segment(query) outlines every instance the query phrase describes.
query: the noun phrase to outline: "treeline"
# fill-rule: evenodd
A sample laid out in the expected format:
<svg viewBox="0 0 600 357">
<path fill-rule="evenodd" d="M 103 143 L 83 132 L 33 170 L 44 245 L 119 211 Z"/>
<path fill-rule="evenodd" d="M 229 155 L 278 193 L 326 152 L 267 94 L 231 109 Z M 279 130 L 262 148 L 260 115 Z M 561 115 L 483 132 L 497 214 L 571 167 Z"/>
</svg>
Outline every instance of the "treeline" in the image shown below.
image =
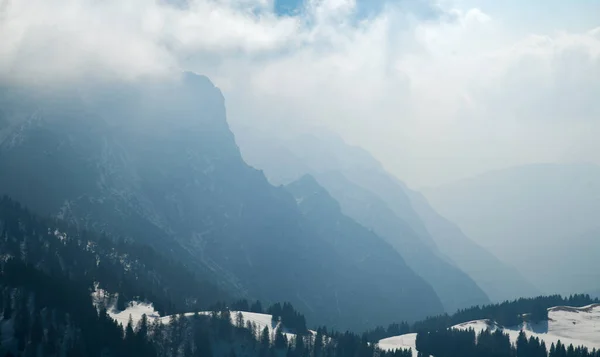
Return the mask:
<svg viewBox="0 0 600 357">
<path fill-rule="evenodd" d="M 580 294 L 567 297 L 558 295 L 544 296 L 532 298 L 523 298 L 511 301 L 506 301 L 502 303 L 478 306 L 460 310 L 451 315 L 445 314 L 428 318 L 422 321 L 418 321 L 411 325 L 405 322 L 397 324 L 392 324 L 386 328 L 380 327 L 366 332 L 368 340 L 372 342 L 376 342 L 382 339 L 403 334 L 442 330 L 464 322 L 489 319 L 494 321 L 502 326 L 508 327 L 517 326 L 526 321 L 533 322 L 544 321 L 548 319 L 548 309 L 555 306 L 567 306 L 580 307 L 600 302 L 597 298 L 592 298 L 586 294 Z"/>
<path fill-rule="evenodd" d="M 210 309 L 213 311 L 231 310 L 236 311 L 244 311 L 258 313 L 265 313 L 261 301 L 257 300 L 251 304 L 246 299 L 242 299 L 234 302 L 227 309 L 227 304 L 221 303 L 215 305 Z"/>
<path fill-rule="evenodd" d="M 169 322 L 163 324 L 159 318 L 151 322 L 145 315 L 137 325 L 131 320 L 124 328 L 109 316 L 105 305 L 94 306 L 91 295 L 96 284 L 119 297 L 121 308 L 128 299 L 146 299 L 156 305 L 162 314 L 179 311 L 204 310 L 203 306 L 213 301 L 225 300 L 215 286 L 200 281 L 181 266 L 159 255 L 149 248 L 122 242 L 114 242 L 87 232 L 80 232 L 59 221 L 42 219 L 32 214 L 17 203 L 5 197 L 0 200 L 0 356 L 23 357 L 139 357 L 165 356 L 170 357 L 283 357 L 409 357 L 410 351 L 380 352 L 362 336 L 351 333 L 337 333 L 320 327 L 315 334 L 307 333 L 305 318 L 288 303 L 272 305 L 268 310 L 282 323 L 272 334 L 268 328 L 260 330 L 252 323 L 244 322 L 241 314 L 236 316 L 234 325 L 227 307 L 209 316 L 196 315 L 190 318 L 183 315 L 172 315 Z M 244 311 L 265 312 L 260 302 L 239 301 L 230 306 Z M 283 327 L 302 333 L 295 336 L 284 334 Z M 211 303 L 215 307 L 228 305 Z"/>
<path fill-rule="evenodd" d="M 375 342 L 383 338 L 417 331 L 417 347 L 421 354 L 445 357 L 461 356 L 540 357 L 547 348 L 541 341 L 520 336 L 516 346 L 512 346 L 504 333 L 485 331 L 476 336 L 474 332 L 453 330 L 448 327 L 470 320 L 491 319 L 507 325 L 517 325 L 526 318 L 535 321 L 547 318 L 547 308 L 559 305 L 584 306 L 598 301 L 586 295 L 575 295 L 568 298 L 553 296 L 519 300 L 462 310 L 453 315 L 443 315 L 413 324 L 401 323 L 373 330 L 361 335 L 348 332 L 340 333 L 321 327 L 313 334 L 307 330 L 305 318 L 288 303 L 274 304 L 265 310 L 259 300 L 251 304 L 245 299 L 229 305 L 215 302 L 229 299 L 211 283 L 203 281 L 179 264 L 160 255 L 150 248 L 125 242 L 115 242 L 88 232 L 80 232 L 59 221 L 42 219 L 32 214 L 17 203 L 5 197 L 0 199 L 0 356 L 31 357 L 37 356 L 144 357 L 164 356 L 169 357 L 242 357 L 410 357 L 412 352 L 408 349 L 388 352 L 378 350 Z M 96 285 L 118 296 L 121 307 L 129 300 L 149 300 L 164 315 L 172 315 L 169 322 L 151 321 L 145 316 L 136 326 L 131 320 L 124 328 L 109 317 L 105 306 L 94 306 L 90 293 Z M 272 313 L 274 332 L 264 327 L 261 331 L 240 314 L 231 319 L 230 310 Z M 548 349 L 550 357 L 600 357 L 597 351 L 559 344 Z M 196 315 L 189 317 L 173 313 L 204 310 L 211 305 L 215 311 L 211 316 Z M 298 333 L 294 336 L 284 333 L 284 329 Z"/>
<path fill-rule="evenodd" d="M 556 345 L 552 344 L 548 350 L 545 341 L 541 341 L 536 337 L 527 338 L 525 333 L 521 331 L 515 344 L 511 343 L 509 335 L 498 329 L 492 332 L 488 329 L 477 333 L 472 329 L 465 330 L 453 329 L 446 329 L 437 331 L 417 333 L 416 346 L 420 356 L 449 357 L 600 357 L 600 351 L 595 350 L 591 351 L 584 347 L 575 347 L 571 345 L 567 347 L 559 341 Z"/>
<path fill-rule="evenodd" d="M 25 357 L 46 356 L 50 357 L 59 356 L 75 357 L 80 356 L 116 356 L 149 357 L 156 356 L 152 345 L 147 341 L 137 341 L 131 336 L 124 336 L 122 327 L 109 317 L 105 310 L 97 311 L 93 305 L 87 286 L 72 280 L 66 275 L 55 272 L 49 275 L 17 259 L 9 259 L 0 265 L 0 326 L 10 328 L 0 328 L 0 332 L 4 330 L 5 335 L 0 336 L 0 356 L 21 356 Z"/>
<path fill-rule="evenodd" d="M 305 316 L 299 312 L 295 310 L 291 303 L 287 302 L 282 303 L 276 303 L 270 306 L 265 310 L 262 305 L 262 303 L 258 300 L 251 304 L 245 299 L 241 299 L 229 304 L 222 302 L 215 304 L 210 307 L 210 311 L 239 311 L 259 313 L 272 315 L 272 326 L 274 327 L 280 324 L 290 332 L 296 334 L 304 334 L 308 333 Z"/>
<path fill-rule="evenodd" d="M 267 309 L 267 313 L 272 315 L 272 321 L 275 325 L 280 322 L 285 327 L 297 334 L 304 334 L 308 333 L 305 317 L 294 309 L 290 302 L 285 302 L 283 305 L 276 303 Z"/>
<path fill-rule="evenodd" d="M 229 310 L 214 312 L 209 316 L 195 314 L 191 317 L 174 315 L 170 317 L 169 322 L 164 324 L 156 323 L 149 326 L 150 336 L 160 356 L 174 357 L 201 356 L 217 356 L 300 357 L 410 357 L 413 353 L 409 350 L 401 350 L 388 352 L 379 350 L 363 338 L 358 335 L 350 333 L 336 333 L 323 328 L 318 329 L 315 334 L 299 335 L 293 335 L 289 337 L 279 328 L 272 331 L 267 327 L 260 329 L 254 324 L 244 320 L 242 315 L 232 316 L 235 323 L 231 325 L 232 317 Z M 140 325 L 149 323 L 141 321 Z"/>
<path fill-rule="evenodd" d="M 123 241 L 114 241 L 102 236 L 98 236 L 88 231 L 80 231 L 60 220 L 43 219 L 33 214 L 8 197 L 1 197 L 0 202 L 0 251 L 2 255 L 16 258 L 30 264 L 51 275 L 62 273 L 92 289 L 95 283 L 99 283 L 99 287 L 110 292 L 119 292 L 118 304 L 121 309 L 131 300 L 152 301 L 156 309 L 164 315 L 187 311 L 206 309 L 217 301 L 225 301 L 230 298 L 213 284 L 194 275 L 182 265 L 157 253 L 150 247 Z"/>
</svg>

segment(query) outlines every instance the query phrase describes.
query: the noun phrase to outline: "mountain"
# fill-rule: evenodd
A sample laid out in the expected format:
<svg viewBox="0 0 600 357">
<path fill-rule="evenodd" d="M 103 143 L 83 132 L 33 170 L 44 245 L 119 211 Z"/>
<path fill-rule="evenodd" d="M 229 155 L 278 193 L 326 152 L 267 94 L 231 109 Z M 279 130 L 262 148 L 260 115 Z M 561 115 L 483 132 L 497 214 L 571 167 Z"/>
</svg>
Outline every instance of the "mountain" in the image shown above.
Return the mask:
<svg viewBox="0 0 600 357">
<path fill-rule="evenodd" d="M 518 270 L 502 262 L 487 250 L 468 238 L 461 229 L 434 210 L 421 193 L 405 188 L 415 210 L 422 219 L 440 251 L 465 272 L 484 290 L 491 300 L 496 302 L 514 299 L 518 297 L 529 297 L 539 295 L 539 291 L 529 282 L 522 275 Z"/>
<path fill-rule="evenodd" d="M 409 266 L 433 286 L 447 311 L 489 301 L 486 295 L 472 279 L 462 271 L 468 269 L 482 271 L 477 275 L 496 298 L 501 298 L 508 287 L 498 284 L 520 284 L 526 292 L 531 291 L 526 283 L 514 272 L 460 233 L 448 234 L 439 230 L 441 217 L 433 214 L 426 201 L 418 201 L 420 210 L 416 210 L 413 201 L 417 196 L 399 181 L 386 172 L 379 163 L 367 152 L 359 148 L 350 146 L 334 135 L 322 132 L 298 135 L 278 135 L 253 128 L 239 128 L 236 132 L 243 155 L 249 163 L 263 169 L 268 178 L 275 184 L 285 184 L 307 173 L 313 176 L 341 206 L 342 212 L 384 239 L 399 252 Z M 452 257 L 438 247 L 438 240 L 444 248 L 449 245 L 458 248 L 450 250 Z M 482 254 L 481 258 L 459 253 L 463 251 L 476 254 Z M 488 276 L 484 271 L 495 271 L 497 275 Z M 473 261 L 484 265 L 478 267 Z M 491 279 L 493 283 L 486 283 Z"/>
<path fill-rule="evenodd" d="M 326 241 L 341 255 L 349 258 L 355 267 L 352 275 L 355 284 L 362 287 L 361 296 L 357 296 L 357 301 L 370 301 L 368 296 L 373 294 L 387 300 L 389 305 L 394 305 L 399 298 L 413 305 L 437 306 L 441 311 L 442 307 L 438 299 L 431 299 L 435 294 L 430 286 L 422 281 L 405 263 L 401 256 L 385 241 L 347 216 L 343 215 L 339 203 L 333 199 L 325 189 L 319 185 L 313 177 L 306 175 L 286 186 L 287 190 L 293 194 L 302 212 L 316 229 L 317 234 Z M 391 312 L 380 310 L 381 316 L 368 316 L 375 321 L 383 320 Z M 412 291 L 407 291 L 406 286 L 412 286 Z"/>
<path fill-rule="evenodd" d="M 320 235 L 300 210 L 295 199 L 285 188 L 271 186 L 262 173 L 244 162 L 226 120 L 224 99 L 221 93 L 207 78 L 185 72 L 177 81 L 146 79 L 135 82 L 106 83 L 90 82 L 67 88 L 55 88 L 51 91 L 14 87 L 0 87 L 0 106 L 5 124 L 0 132 L 0 193 L 7 194 L 42 215 L 57 217 L 78 227 L 147 244 L 166 256 L 177 260 L 200 277 L 212 282 L 230 295 L 258 299 L 265 302 L 289 301 L 306 313 L 311 322 L 340 328 L 360 329 L 399 318 L 413 320 L 442 311 L 438 299 L 419 278 L 406 283 L 402 295 L 392 298 L 367 291 L 354 283 L 354 274 L 364 274 L 353 258 L 344 256 Z M 361 318 L 350 317 L 346 311 L 356 311 Z"/>
<path fill-rule="evenodd" d="M 270 314 L 264 314 L 259 301 L 251 305 L 254 312 L 231 311 L 221 304 L 209 311 L 200 312 L 211 299 L 217 298 L 218 289 L 201 281 L 175 261 L 163 258 L 150 247 L 133 243 L 115 242 L 87 231 L 82 231 L 59 220 L 39 217 L 5 196 L 0 199 L 0 318 L 0 356 L 32 356 L 149 357 L 158 356 L 181 357 L 230 357 L 235 356 L 256 357 L 290 355 L 299 357 L 320 356 L 341 357 L 351 355 L 390 357 L 411 356 L 408 351 L 386 353 L 378 350 L 359 335 L 347 332 L 342 334 L 321 327 L 313 333 L 307 332 L 304 317 L 288 303 L 274 305 L 269 308 Z M 237 301 L 234 305 L 248 307 L 248 301 Z M 135 300 L 125 305 L 126 295 Z"/>
<path fill-rule="evenodd" d="M 174 313 L 191 309 L 200 309 L 228 297 L 212 284 L 198 279 L 174 260 L 165 259 L 147 247 L 123 242 L 114 242 L 86 231 L 80 231 L 62 221 L 42 218 L 33 214 L 11 199 L 4 197 L 0 199 L 0 249 L 2 256 L 0 263 L 0 349 L 1 355 L 33 356 L 37 355 L 50 356 L 156 356 L 152 347 L 128 334 L 123 337 L 123 328 L 110 318 L 105 308 L 93 306 L 90 292 L 97 288 L 110 289 L 116 299 L 124 304 L 129 299 L 150 300 L 161 313 Z"/>
<path fill-rule="evenodd" d="M 590 290 L 596 287 L 600 277 L 598 269 L 590 269 L 600 257 L 600 229 L 597 218 L 600 207 L 600 167 L 586 164 L 535 164 L 495 171 L 437 187 L 425 189 L 424 194 L 439 212 L 458 224 L 463 231 L 503 261 L 515 267 L 542 291 L 548 293 L 571 293 Z"/>
</svg>

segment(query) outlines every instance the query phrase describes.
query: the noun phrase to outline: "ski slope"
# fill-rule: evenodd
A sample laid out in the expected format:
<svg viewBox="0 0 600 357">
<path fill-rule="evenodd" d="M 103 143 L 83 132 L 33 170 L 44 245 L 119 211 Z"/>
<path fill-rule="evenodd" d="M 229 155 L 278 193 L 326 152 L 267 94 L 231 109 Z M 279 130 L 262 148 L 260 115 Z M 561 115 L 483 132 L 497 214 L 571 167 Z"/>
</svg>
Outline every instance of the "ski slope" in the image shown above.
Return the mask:
<svg viewBox="0 0 600 357">
<path fill-rule="evenodd" d="M 519 333 L 522 329 L 528 337 L 534 336 L 544 341 L 548 349 L 552 343 L 556 344 L 559 340 L 565 345 L 585 346 L 591 349 L 600 349 L 600 303 L 579 308 L 561 306 L 548 309 L 549 321 L 536 324 L 524 324 L 519 326 L 504 328 L 489 320 L 478 320 L 463 323 L 452 327 L 458 329 L 473 329 L 477 332 L 487 329 L 495 330 L 500 329 L 510 336 L 511 342 L 516 343 Z M 413 356 L 417 356 L 416 343 L 416 334 L 408 334 L 387 338 L 379 341 L 379 347 L 383 350 L 406 349 L 413 348 Z"/>
</svg>

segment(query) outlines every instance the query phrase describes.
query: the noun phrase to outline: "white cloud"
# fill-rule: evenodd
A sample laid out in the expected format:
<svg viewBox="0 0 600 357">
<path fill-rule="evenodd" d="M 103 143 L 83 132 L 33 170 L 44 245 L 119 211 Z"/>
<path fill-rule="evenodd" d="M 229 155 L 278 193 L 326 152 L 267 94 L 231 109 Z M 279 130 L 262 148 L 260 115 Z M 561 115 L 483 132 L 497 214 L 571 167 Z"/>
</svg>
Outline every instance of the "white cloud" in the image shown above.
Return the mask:
<svg viewBox="0 0 600 357">
<path fill-rule="evenodd" d="M 209 75 L 225 92 L 230 119 L 235 129 L 245 125 L 277 125 L 281 128 L 326 125 L 373 152 L 393 171 L 413 185 L 430 184 L 492 168 L 535 161 L 582 160 L 600 162 L 595 138 L 600 134 L 600 100 L 600 29 L 583 31 L 562 21 L 559 13 L 553 15 L 561 32 L 537 31 L 533 17 L 517 23 L 497 8 L 468 6 L 466 1 L 441 1 L 429 8 L 438 16 L 425 18 L 414 13 L 424 1 L 414 0 L 391 2 L 375 16 L 356 17 L 358 6 L 354 0 L 309 0 L 299 17 L 279 17 L 272 13 L 272 0 L 197 0 L 182 8 L 145 0 L 37 0 L 2 2 L 0 18 L 0 80 L 42 81 L 73 80 L 92 75 L 131 79 L 146 75 L 167 74 L 176 69 L 190 69 Z"/>
</svg>

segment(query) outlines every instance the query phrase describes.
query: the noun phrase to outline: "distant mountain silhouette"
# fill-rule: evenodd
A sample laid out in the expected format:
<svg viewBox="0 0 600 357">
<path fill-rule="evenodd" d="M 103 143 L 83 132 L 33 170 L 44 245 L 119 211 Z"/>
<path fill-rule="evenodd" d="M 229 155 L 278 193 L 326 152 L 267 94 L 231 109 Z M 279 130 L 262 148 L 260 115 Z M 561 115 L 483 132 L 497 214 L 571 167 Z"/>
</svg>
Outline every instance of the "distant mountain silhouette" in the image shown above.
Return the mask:
<svg viewBox="0 0 600 357">
<path fill-rule="evenodd" d="M 449 311 L 472 304 L 480 304 L 489 300 L 477 285 L 481 286 L 494 301 L 519 295 L 532 295 L 535 290 L 515 270 L 510 268 L 467 238 L 458 228 L 435 212 L 421 196 L 387 173 L 371 155 L 361 148 L 349 146 L 338 137 L 329 133 L 323 133 L 288 136 L 261 131 L 251 128 L 240 128 L 236 134 L 242 153 L 248 162 L 258 168 L 263 169 L 268 178 L 275 184 L 284 184 L 309 172 L 340 203 L 343 213 L 370 229 L 394 246 L 412 268 L 432 285 Z M 476 284 L 467 274 L 476 279 Z"/>
<path fill-rule="evenodd" d="M 600 209 L 600 167 L 586 164 L 535 164 L 489 172 L 481 175 L 425 190 L 425 194 L 435 208 L 451 220 L 457 223 L 466 234 L 504 261 L 520 270 L 523 275 L 545 293 L 562 293 L 567 294 L 589 290 L 600 282 L 600 270 L 589 268 L 595 265 L 600 257 L 600 225 L 597 220 Z"/>
</svg>

